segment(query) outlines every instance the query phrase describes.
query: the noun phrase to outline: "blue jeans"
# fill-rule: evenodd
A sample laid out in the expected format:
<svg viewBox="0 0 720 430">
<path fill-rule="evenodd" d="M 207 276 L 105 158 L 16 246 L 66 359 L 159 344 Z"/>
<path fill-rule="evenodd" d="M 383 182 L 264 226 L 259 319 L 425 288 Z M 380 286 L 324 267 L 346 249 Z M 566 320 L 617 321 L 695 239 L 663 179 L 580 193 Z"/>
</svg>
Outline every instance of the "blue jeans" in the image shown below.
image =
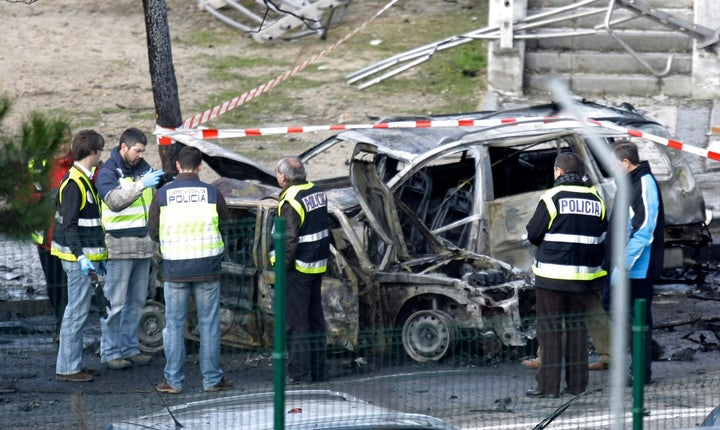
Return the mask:
<svg viewBox="0 0 720 430">
<path fill-rule="evenodd" d="M 170 386 L 177 389 L 182 389 L 185 376 L 184 370 L 186 360 L 185 339 L 184 334 L 190 294 L 194 293 L 200 331 L 200 368 L 203 378 L 203 389 L 208 389 L 218 384 L 224 375 L 220 365 L 220 280 L 209 282 L 165 282 L 164 287 L 166 327 L 163 331 L 164 350 L 166 359 L 164 375 Z"/>
<path fill-rule="evenodd" d="M 108 312 L 108 318 L 100 320 L 102 332 L 101 343 L 101 362 L 107 362 L 111 360 L 131 357 L 140 353 L 137 332 L 137 327 L 147 298 L 150 259 L 107 259 L 107 273 L 103 290 L 105 295 L 110 302 L 111 308 Z"/>
<path fill-rule="evenodd" d="M 88 316 L 93 292 L 88 277 L 84 275 L 78 262 L 63 261 L 62 266 L 67 276 L 68 292 L 68 302 L 63 315 L 60 331 L 60 341 L 56 365 L 56 373 L 62 375 L 74 374 L 81 371 L 82 367 L 83 343 L 83 326 Z"/>
</svg>

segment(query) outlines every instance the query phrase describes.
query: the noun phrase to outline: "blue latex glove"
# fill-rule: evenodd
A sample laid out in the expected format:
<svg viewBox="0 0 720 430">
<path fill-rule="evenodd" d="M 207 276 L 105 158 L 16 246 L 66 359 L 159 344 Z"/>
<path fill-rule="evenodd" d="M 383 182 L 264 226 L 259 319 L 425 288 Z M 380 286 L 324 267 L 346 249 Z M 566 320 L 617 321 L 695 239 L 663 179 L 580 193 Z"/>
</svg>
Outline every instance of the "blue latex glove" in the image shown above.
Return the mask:
<svg viewBox="0 0 720 430">
<path fill-rule="evenodd" d="M 141 181 L 145 186 L 147 188 L 156 186 L 159 182 L 164 173 L 162 170 L 151 170 L 141 177 Z"/>
<path fill-rule="evenodd" d="M 87 257 L 83 255 L 83 256 L 79 257 L 78 261 L 85 276 L 88 276 L 89 272 L 95 270 L 95 268 L 92 263 Z"/>
<path fill-rule="evenodd" d="M 98 270 L 97 271 L 100 276 L 105 276 L 107 272 L 107 262 L 104 260 L 103 260 L 99 262 Z"/>
</svg>

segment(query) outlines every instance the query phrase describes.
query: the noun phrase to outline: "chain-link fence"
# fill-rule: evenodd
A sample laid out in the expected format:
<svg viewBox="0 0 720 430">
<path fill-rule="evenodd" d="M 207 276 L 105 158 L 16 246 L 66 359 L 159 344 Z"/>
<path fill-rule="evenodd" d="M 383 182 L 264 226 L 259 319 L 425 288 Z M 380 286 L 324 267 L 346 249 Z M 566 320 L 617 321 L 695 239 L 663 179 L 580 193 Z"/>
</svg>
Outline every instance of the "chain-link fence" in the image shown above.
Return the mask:
<svg viewBox="0 0 720 430">
<path fill-rule="evenodd" d="M 84 367 L 99 371 L 93 382 L 58 382 L 55 377 L 57 351 L 55 318 L 46 298 L 47 289 L 34 244 L 5 240 L 0 243 L 0 274 L 3 286 L 0 319 L 0 428 L 33 428 L 54 429 L 122 427 L 133 421 L 143 428 L 272 428 L 275 417 L 273 333 L 274 325 L 274 272 L 264 261 L 272 239 L 267 225 L 273 220 L 254 209 L 234 212 L 234 222 L 225 237 L 226 252 L 221 290 L 221 364 L 225 378 L 236 386 L 220 393 L 203 391 L 199 360 L 199 335 L 195 313 L 190 311 L 185 333 L 187 354 L 182 394 L 158 393 L 154 387 L 164 379 L 162 283 L 153 280 L 138 332 L 144 352 L 154 355 L 151 364 L 115 371 L 102 366 L 99 359 L 100 321 L 94 306 L 84 328 Z M 460 321 L 452 322 L 452 307 L 444 307 L 448 312 L 409 313 L 402 324 L 380 316 L 392 291 L 381 297 L 364 287 L 345 289 L 338 271 L 330 271 L 323 289 L 328 329 L 327 382 L 287 382 L 282 414 L 287 428 L 301 420 L 328 419 L 349 426 L 349 418 L 357 415 L 357 423 L 376 421 L 380 408 L 436 417 L 460 429 L 610 428 L 612 370 L 589 371 L 588 390 L 576 395 L 562 393 L 557 397 L 527 397 L 527 390 L 537 387 L 536 370 L 520 365 L 521 359 L 537 355 L 537 342 L 530 338 L 524 346 L 508 346 L 490 330 L 467 330 Z M 656 340 L 671 353 L 653 364 L 653 383 L 644 387 L 644 407 L 639 412 L 645 429 L 695 428 L 720 401 L 720 362 L 712 322 L 690 318 L 686 324 L 664 324 L 656 318 Z M 656 313 L 666 308 L 682 321 L 682 310 L 700 312 L 679 293 L 659 295 L 654 305 Z M 623 386 L 624 427 L 631 428 L 633 418 L 633 388 Z M 385 299 L 375 318 L 367 318 L 368 304 Z M 534 315 L 522 315 L 525 333 L 534 333 Z M 593 363 L 600 358 L 588 340 L 588 361 Z M 488 327 L 492 327 L 492 314 L 484 314 Z M 377 421 L 370 428 L 386 428 Z M 431 425 L 427 417 L 419 421 Z"/>
</svg>

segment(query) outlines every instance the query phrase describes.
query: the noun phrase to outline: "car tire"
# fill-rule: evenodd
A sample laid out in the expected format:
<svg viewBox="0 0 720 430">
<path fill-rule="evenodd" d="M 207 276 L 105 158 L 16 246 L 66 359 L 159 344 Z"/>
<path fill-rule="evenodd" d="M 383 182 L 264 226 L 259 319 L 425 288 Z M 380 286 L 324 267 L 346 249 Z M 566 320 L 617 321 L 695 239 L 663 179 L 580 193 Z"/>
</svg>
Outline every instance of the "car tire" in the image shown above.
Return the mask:
<svg viewBox="0 0 720 430">
<path fill-rule="evenodd" d="M 409 316 L 403 325 L 402 334 L 402 343 L 407 354 L 414 360 L 418 362 L 428 362 L 437 361 L 444 357 L 448 351 L 453 349 L 458 338 L 458 328 L 451 316 L 441 310 L 420 310 Z"/>
</svg>

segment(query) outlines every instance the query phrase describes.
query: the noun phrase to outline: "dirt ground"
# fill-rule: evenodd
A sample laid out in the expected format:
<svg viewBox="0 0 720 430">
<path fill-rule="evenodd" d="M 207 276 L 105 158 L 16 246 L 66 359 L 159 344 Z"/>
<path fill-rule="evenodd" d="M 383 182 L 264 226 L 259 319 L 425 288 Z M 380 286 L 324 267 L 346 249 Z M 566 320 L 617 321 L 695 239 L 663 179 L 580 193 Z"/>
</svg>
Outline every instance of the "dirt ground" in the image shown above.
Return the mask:
<svg viewBox="0 0 720 430">
<path fill-rule="evenodd" d="M 0 43 L 0 93 L 14 99 L 14 108 L 6 126 L 15 126 L 32 111 L 63 115 L 70 121 L 73 131 L 83 128 L 94 128 L 106 138 L 106 152 L 115 145 L 120 134 L 126 127 L 135 126 L 150 134 L 155 130 L 153 97 L 149 73 L 145 26 L 142 2 L 135 0 L 102 1 L 98 0 L 0 0 L 0 19 L 4 35 Z M 167 0 L 173 57 L 183 118 L 187 118 L 203 111 L 222 95 L 223 101 L 248 91 L 263 83 L 252 76 L 252 69 L 265 66 L 249 64 L 245 72 L 233 75 L 213 73 L 212 61 L 224 61 L 229 56 L 261 56 L 267 59 L 267 67 L 278 70 L 277 76 L 288 70 L 284 64 L 299 65 L 328 47 L 366 21 L 386 3 L 377 1 L 355 2 L 350 4 L 341 23 L 329 31 L 327 41 L 313 35 L 292 41 L 261 44 L 215 19 L 199 8 L 194 0 Z M 430 111 L 442 98 L 442 94 L 428 94 L 412 88 L 385 98 L 380 88 L 362 95 L 362 104 L 355 101 L 360 91 L 345 83 L 344 76 L 389 54 L 350 52 L 340 45 L 306 68 L 313 71 L 313 77 L 309 78 L 301 72 L 277 86 L 292 85 L 292 112 L 262 112 L 249 115 L 243 120 L 255 127 L 275 125 L 312 125 L 345 122 L 368 122 L 368 116 L 403 114 L 420 103 Z M 465 0 L 457 2 L 417 0 L 412 2 L 400 2 L 367 27 L 365 36 L 372 38 L 374 30 L 390 23 L 405 23 L 412 28 L 425 14 L 464 8 Z M 280 155 L 268 141 L 254 140 L 247 143 L 263 150 L 260 161 L 270 163 Z M 320 90 L 315 86 L 304 88 L 292 79 L 321 79 L 326 82 Z M 293 137 L 293 150 L 310 142 L 319 142 L 320 136 Z M 159 158 L 154 148 L 148 148 L 147 159 L 158 168 Z M 270 92 L 260 97 L 273 98 L 276 93 Z M 277 67 L 280 59 L 285 60 L 282 67 Z M 207 126 L 218 127 L 216 122 Z"/>
</svg>

